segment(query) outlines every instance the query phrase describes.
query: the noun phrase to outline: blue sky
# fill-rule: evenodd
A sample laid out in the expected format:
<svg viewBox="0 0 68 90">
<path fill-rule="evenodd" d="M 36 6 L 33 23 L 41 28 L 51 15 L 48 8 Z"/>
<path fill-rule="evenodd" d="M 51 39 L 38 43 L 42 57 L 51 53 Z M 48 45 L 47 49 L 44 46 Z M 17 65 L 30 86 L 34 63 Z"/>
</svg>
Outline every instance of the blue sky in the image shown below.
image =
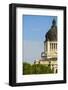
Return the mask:
<svg viewBox="0 0 68 90">
<path fill-rule="evenodd" d="M 23 50 L 24 48 L 23 52 L 24 50 L 24 61 L 27 62 L 33 63 L 35 59 L 40 59 L 41 57 L 41 52 L 45 51 L 44 50 L 44 43 L 43 43 L 45 39 L 45 35 L 46 33 L 50 28 L 52 24 L 52 20 L 54 19 L 57 20 L 57 17 L 55 16 L 37 16 L 29 15 L 25 15 L 21 18 L 24 19 L 21 21 L 25 24 L 23 24 L 23 29 L 24 41 L 24 45 Z"/>
</svg>

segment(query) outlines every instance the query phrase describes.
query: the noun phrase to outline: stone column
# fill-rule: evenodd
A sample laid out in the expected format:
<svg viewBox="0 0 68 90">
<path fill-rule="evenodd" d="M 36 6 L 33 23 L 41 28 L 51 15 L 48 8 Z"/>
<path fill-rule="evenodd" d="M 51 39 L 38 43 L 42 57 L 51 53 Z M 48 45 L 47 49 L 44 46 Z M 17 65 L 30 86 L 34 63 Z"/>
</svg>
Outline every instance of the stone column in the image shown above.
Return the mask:
<svg viewBox="0 0 68 90">
<path fill-rule="evenodd" d="M 50 51 L 50 43 L 51 42 L 47 41 L 47 57 L 49 57 Z"/>
</svg>

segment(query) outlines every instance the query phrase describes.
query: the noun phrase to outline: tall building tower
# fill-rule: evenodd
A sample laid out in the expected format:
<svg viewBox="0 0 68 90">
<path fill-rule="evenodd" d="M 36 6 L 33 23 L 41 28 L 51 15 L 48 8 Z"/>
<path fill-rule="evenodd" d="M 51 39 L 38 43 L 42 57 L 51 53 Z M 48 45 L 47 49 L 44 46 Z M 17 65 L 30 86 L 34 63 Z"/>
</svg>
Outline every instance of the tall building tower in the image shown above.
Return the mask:
<svg viewBox="0 0 68 90">
<path fill-rule="evenodd" d="M 52 69 L 53 68 L 54 68 L 54 72 L 57 72 L 57 27 L 55 19 L 53 19 L 51 28 L 50 29 L 46 34 L 45 36 L 44 47 L 44 52 L 41 53 L 42 61 L 45 61 L 45 65 L 47 61 L 50 63 Z"/>
<path fill-rule="evenodd" d="M 58 71 L 57 66 L 58 66 L 57 63 L 57 27 L 55 19 L 53 19 L 51 28 L 50 28 L 46 34 L 45 35 L 44 48 L 44 52 L 41 53 L 41 60 L 40 60 L 34 63 L 39 64 L 37 63 L 42 64 L 50 65 L 52 70 L 53 69 L 54 69 L 54 73 L 57 73 L 57 69 Z"/>
<path fill-rule="evenodd" d="M 52 21 L 52 25 L 49 31 L 46 33 L 46 35 L 45 35 L 45 41 L 44 41 L 44 53 L 42 53 L 42 55 L 41 55 L 42 57 L 45 56 L 45 58 L 53 58 L 53 59 L 56 59 L 57 58 L 57 25 L 56 25 L 56 22 L 55 19 Z M 44 54 L 44 55 L 43 54 Z"/>
</svg>

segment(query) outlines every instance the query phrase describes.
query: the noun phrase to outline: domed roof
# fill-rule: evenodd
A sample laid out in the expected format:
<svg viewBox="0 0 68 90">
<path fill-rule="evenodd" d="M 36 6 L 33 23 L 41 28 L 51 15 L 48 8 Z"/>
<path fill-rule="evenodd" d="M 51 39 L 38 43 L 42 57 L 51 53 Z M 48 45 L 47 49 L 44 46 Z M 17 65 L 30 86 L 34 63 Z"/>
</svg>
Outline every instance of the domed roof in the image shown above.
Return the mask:
<svg viewBox="0 0 68 90">
<path fill-rule="evenodd" d="M 52 22 L 52 25 L 49 31 L 46 33 L 45 38 L 46 36 L 46 41 L 57 41 L 57 30 L 56 21 L 54 19 Z"/>
</svg>

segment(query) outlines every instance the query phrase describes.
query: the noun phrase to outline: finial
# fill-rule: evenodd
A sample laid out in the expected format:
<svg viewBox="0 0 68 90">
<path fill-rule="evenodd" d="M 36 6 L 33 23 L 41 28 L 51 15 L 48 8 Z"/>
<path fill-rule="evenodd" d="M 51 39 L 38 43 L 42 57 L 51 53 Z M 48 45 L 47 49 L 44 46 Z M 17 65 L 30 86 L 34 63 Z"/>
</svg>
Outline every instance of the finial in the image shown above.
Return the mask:
<svg viewBox="0 0 68 90">
<path fill-rule="evenodd" d="M 55 26 L 56 25 L 56 21 L 57 20 L 53 19 L 52 24 L 52 26 Z"/>
</svg>

